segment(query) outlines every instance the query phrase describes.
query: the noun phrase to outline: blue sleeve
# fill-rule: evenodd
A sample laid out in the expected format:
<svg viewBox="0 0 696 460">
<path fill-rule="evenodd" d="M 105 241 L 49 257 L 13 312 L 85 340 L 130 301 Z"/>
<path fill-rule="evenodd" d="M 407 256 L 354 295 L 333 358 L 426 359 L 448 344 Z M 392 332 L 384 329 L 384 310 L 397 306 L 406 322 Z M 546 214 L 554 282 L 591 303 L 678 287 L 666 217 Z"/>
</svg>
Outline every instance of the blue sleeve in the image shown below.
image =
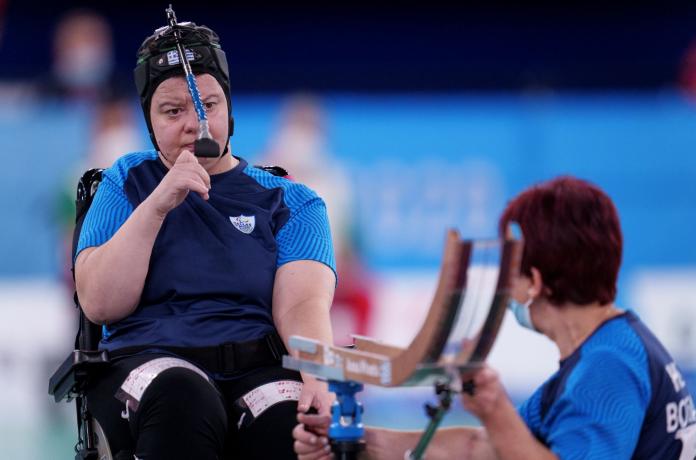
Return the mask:
<svg viewBox="0 0 696 460">
<path fill-rule="evenodd" d="M 554 404 L 544 423 L 549 429 L 546 439 L 548 447 L 563 460 L 586 459 L 627 459 L 631 457 L 637 443 L 651 392 L 646 363 L 641 363 L 617 355 L 616 351 L 610 348 L 595 348 L 582 358 L 568 379 L 564 390 Z"/>
<path fill-rule="evenodd" d="M 84 248 L 102 245 L 110 239 L 132 213 L 133 207 L 127 199 L 122 188 L 115 183 L 111 170 L 106 170 L 82 226 L 75 256 L 79 254 Z"/>
<path fill-rule="evenodd" d="M 294 213 L 286 224 L 281 228 L 276 237 L 278 248 L 278 254 L 277 267 L 295 260 L 314 260 L 323 263 L 331 268 L 336 273 L 334 254 L 327 213 L 324 201 L 315 196 L 304 204 Z"/>
<path fill-rule="evenodd" d="M 532 433 L 535 437 L 540 438 L 541 434 L 541 397 L 544 386 L 542 386 L 535 391 L 533 395 L 522 403 L 518 408 L 518 413 Z"/>
</svg>

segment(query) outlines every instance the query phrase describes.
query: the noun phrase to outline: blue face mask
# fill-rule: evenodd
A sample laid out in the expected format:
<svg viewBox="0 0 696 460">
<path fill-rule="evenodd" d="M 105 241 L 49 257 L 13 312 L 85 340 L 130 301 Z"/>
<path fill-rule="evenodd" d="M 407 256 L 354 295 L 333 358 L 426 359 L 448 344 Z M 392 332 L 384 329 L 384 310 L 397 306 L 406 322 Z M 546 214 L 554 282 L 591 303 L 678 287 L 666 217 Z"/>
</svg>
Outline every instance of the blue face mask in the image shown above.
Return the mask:
<svg viewBox="0 0 696 460">
<path fill-rule="evenodd" d="M 537 331 L 532 322 L 531 317 L 530 310 L 530 306 L 534 299 L 530 296 L 529 300 L 524 303 L 521 303 L 511 297 L 508 304 L 508 308 L 513 312 L 515 316 L 517 321 L 521 326 L 531 330 Z"/>
</svg>

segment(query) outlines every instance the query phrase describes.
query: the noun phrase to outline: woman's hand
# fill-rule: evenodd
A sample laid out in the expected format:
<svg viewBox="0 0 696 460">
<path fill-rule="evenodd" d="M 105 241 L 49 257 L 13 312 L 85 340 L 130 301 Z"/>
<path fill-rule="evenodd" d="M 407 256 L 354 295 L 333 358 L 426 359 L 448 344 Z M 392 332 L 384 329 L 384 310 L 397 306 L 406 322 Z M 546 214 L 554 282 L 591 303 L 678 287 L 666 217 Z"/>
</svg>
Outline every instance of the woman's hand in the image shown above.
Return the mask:
<svg viewBox="0 0 696 460">
<path fill-rule="evenodd" d="M 148 272 L 153 246 L 166 215 L 183 201 L 190 191 L 200 194 L 203 199 L 209 199 L 210 178 L 207 172 L 198 162 L 191 152 L 184 150 L 151 194 L 135 209 L 109 240 L 100 246 L 84 249 L 76 259 L 76 286 L 83 310 L 89 319 L 98 324 L 106 324 L 118 321 L 133 313 L 140 301 Z M 124 199 L 114 194 L 123 193 L 102 185 L 97 193 L 106 194 L 104 209 L 108 209 L 110 199 Z"/>
<path fill-rule="evenodd" d="M 487 365 L 472 374 L 468 376 L 473 383 L 473 395 L 466 392 L 462 393 L 462 400 L 464 407 L 478 417 L 485 424 L 486 420 L 498 409 L 500 404 L 508 400 L 507 395 L 501 382 L 498 373 Z M 466 381 L 466 377 L 462 379 Z"/>
<path fill-rule="evenodd" d="M 295 452 L 298 456 L 298 460 L 329 460 L 333 459 L 327 435 L 329 425 L 331 421 L 331 417 L 327 415 L 311 415 L 299 413 L 297 418 L 300 423 L 293 429 L 294 447 Z"/>
<path fill-rule="evenodd" d="M 535 438 L 512 404 L 505 391 L 497 372 L 486 365 L 482 368 L 462 378 L 465 382 L 469 379 L 473 382 L 473 394 L 462 393 L 462 400 L 464 407 L 480 419 L 486 431 L 488 456 L 493 455 L 491 448 L 495 451 L 495 456 L 500 460 L 515 459 L 558 460 L 557 456 Z"/>
<path fill-rule="evenodd" d="M 195 156 L 189 150 L 184 150 L 177 159 L 160 183 L 154 190 L 148 199 L 152 204 L 156 213 L 161 216 L 165 216 L 169 212 L 183 202 L 190 190 L 197 193 L 206 201 L 209 197 L 208 193 L 210 189 L 210 177 L 208 173 L 199 163 Z"/>
<path fill-rule="evenodd" d="M 327 383 L 319 380 L 312 376 L 307 374 L 302 374 L 304 385 L 298 401 L 298 412 L 303 413 L 307 412 L 313 406 L 321 416 L 330 414 L 332 405 L 335 398 L 335 394 L 329 392 Z"/>
</svg>

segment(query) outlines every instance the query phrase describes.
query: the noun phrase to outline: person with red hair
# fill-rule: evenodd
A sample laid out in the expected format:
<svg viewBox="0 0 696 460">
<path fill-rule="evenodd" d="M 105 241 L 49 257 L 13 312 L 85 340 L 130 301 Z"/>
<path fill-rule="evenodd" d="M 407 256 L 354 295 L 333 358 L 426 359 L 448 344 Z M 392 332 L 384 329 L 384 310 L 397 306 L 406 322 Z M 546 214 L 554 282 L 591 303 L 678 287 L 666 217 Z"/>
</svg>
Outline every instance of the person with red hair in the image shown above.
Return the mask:
<svg viewBox="0 0 696 460">
<path fill-rule="evenodd" d="M 475 385 L 472 394 L 462 393 L 463 405 L 482 421 L 482 428 L 458 427 L 439 430 L 427 452 L 428 460 L 443 458 L 475 459 L 693 459 L 696 454 L 696 414 L 691 396 L 676 364 L 665 349 L 633 311 L 621 309 L 614 304 L 623 240 L 617 211 L 610 198 L 594 184 L 569 176 L 564 176 L 534 186 L 522 192 L 509 203 L 500 218 L 499 227 L 502 233 L 512 222 L 520 225 L 525 243 L 521 270 L 514 282 L 509 306 L 520 324 L 546 336 L 556 344 L 560 353 L 559 369 L 518 408 L 513 406 L 494 370 L 486 366 L 469 376 Z M 294 430 L 295 450 L 300 460 L 331 458 L 326 449 L 328 417 L 299 414 L 300 424 Z M 366 457 L 373 459 L 403 459 L 406 451 L 416 445 L 421 433 L 368 428 L 365 436 L 367 443 Z"/>
</svg>

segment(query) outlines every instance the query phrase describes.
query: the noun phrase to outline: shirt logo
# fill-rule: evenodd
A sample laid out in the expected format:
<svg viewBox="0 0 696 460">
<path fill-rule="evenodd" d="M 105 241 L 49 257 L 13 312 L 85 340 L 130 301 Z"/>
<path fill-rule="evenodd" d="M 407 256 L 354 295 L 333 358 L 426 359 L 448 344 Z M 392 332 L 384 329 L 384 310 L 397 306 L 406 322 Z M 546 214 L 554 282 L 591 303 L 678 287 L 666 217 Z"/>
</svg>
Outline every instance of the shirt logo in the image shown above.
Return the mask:
<svg viewBox="0 0 696 460">
<path fill-rule="evenodd" d="M 250 234 L 254 230 L 255 226 L 255 216 L 250 216 L 240 215 L 238 216 L 230 216 L 229 218 L 234 227 L 241 232 L 245 234 Z"/>
</svg>

